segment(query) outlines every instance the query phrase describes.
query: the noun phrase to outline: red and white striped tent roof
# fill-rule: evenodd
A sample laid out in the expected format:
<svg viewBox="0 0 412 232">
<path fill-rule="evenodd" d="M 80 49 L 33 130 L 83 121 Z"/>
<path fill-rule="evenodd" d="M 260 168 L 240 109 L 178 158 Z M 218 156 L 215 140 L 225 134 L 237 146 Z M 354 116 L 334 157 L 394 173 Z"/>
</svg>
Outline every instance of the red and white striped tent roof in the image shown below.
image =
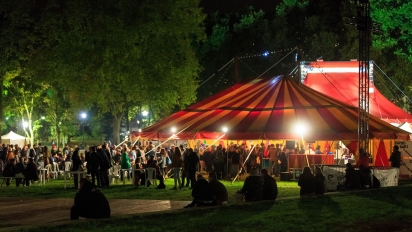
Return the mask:
<svg viewBox="0 0 412 232">
<path fill-rule="evenodd" d="M 244 84 L 237 84 L 219 93 L 174 114 L 145 129 L 140 133 L 134 133 L 134 136 L 149 139 L 168 139 L 173 135 L 172 128 L 176 130 L 175 139 L 216 139 L 220 138 L 234 140 L 249 139 L 300 139 L 300 133 L 295 131 L 296 125 L 306 125 L 307 131 L 303 135 L 304 140 L 342 140 L 357 139 L 358 109 L 327 96 L 308 87 L 286 76 L 278 76 L 273 78 L 257 79 Z M 384 139 L 407 139 L 409 134 L 371 115 L 370 120 L 370 137 Z M 227 134 L 222 133 L 224 126 L 228 129 Z"/>
<path fill-rule="evenodd" d="M 315 62 L 310 62 L 301 65 L 302 78 L 301 78 L 304 84 L 318 91 L 350 105 L 357 106 L 359 97 L 358 89 L 359 61 L 317 61 Z M 370 64 L 371 75 L 369 85 L 369 113 L 389 123 L 396 123 L 400 124 L 404 122 L 412 122 L 412 115 L 403 110 L 387 99 L 373 84 L 373 65 Z"/>
</svg>

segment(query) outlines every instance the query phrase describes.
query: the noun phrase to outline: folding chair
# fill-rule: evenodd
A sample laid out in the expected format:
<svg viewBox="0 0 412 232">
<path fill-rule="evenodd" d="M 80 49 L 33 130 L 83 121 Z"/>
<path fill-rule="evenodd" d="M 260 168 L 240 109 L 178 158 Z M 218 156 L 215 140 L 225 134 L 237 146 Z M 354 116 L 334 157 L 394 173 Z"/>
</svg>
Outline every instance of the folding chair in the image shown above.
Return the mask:
<svg viewBox="0 0 412 232">
<path fill-rule="evenodd" d="M 148 183 L 149 181 L 153 181 L 153 186 L 155 186 L 156 188 L 157 184 L 156 173 L 156 169 L 154 168 L 145 168 L 146 179 L 145 182 L 145 186 L 148 187 Z"/>
<path fill-rule="evenodd" d="M 114 165 L 113 167 L 109 169 L 109 177 L 111 180 L 112 183 L 114 178 L 116 180 L 116 184 L 117 186 L 117 181 L 120 177 L 120 165 Z"/>
</svg>

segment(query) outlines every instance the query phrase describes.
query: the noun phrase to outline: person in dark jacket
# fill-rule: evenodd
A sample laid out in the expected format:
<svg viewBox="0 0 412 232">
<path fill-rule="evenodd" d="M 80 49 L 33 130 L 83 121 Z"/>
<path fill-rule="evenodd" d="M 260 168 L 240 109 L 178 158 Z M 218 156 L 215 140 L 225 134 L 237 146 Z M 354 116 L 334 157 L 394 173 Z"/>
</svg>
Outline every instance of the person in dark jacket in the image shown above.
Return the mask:
<svg viewBox="0 0 412 232">
<path fill-rule="evenodd" d="M 72 171 L 78 171 L 80 170 L 82 166 L 82 162 L 79 155 L 79 148 L 76 148 L 73 153 L 72 156 Z M 74 174 L 74 185 L 77 190 L 78 188 L 78 174 Z"/>
<path fill-rule="evenodd" d="M 250 176 L 246 178 L 243 186 L 241 190 L 238 191 L 238 193 L 244 194 L 244 200 L 247 201 L 259 201 L 263 199 L 263 189 L 264 183 L 263 179 L 258 173 L 256 168 L 252 168 L 250 172 Z"/>
<path fill-rule="evenodd" d="M 101 187 L 101 182 L 102 184 L 100 177 L 100 168 L 102 164 L 102 160 L 100 155 L 96 152 L 96 148 L 95 146 L 91 146 L 90 159 L 90 161 L 88 161 L 88 165 L 89 165 L 91 170 L 90 171 L 92 178 L 92 183 L 94 187 L 95 185 L 95 180 L 97 180 L 97 186 L 100 187 Z"/>
<path fill-rule="evenodd" d="M 10 162 L 5 165 L 3 172 L 3 176 L 6 177 L 15 177 L 16 168 L 16 164 L 15 159 L 10 159 Z M 10 184 L 11 178 L 7 178 L 6 181 L 7 188 Z"/>
<path fill-rule="evenodd" d="M 199 164 L 199 157 L 196 152 L 194 152 L 192 148 L 189 148 L 190 151 L 188 156 L 187 159 L 188 177 L 190 180 L 191 189 L 193 188 L 196 181 L 196 171 L 197 167 Z"/>
<path fill-rule="evenodd" d="M 25 172 L 25 185 L 28 186 L 29 186 L 31 181 L 37 181 L 39 180 L 38 173 L 37 165 L 34 163 L 34 159 L 33 158 L 29 158 L 29 161 L 26 167 Z"/>
<path fill-rule="evenodd" d="M 24 178 L 20 178 L 17 176 L 21 176 L 24 175 L 25 171 L 25 168 L 23 162 L 23 157 L 22 159 L 20 156 L 19 161 L 20 162 L 16 163 L 15 175 L 16 177 L 15 181 L 16 179 L 16 186 L 19 187 L 20 183 L 23 183 L 23 187 L 25 185 L 24 180 Z M 29 157 L 32 158 L 34 159 L 34 157 Z"/>
<path fill-rule="evenodd" d="M 213 154 L 213 162 L 214 172 L 216 173 L 218 181 L 224 177 L 223 171 L 224 172 L 226 156 L 227 155 L 223 153 L 222 149 L 222 145 L 218 145 L 216 150 Z"/>
<path fill-rule="evenodd" d="M 190 208 L 196 205 L 199 206 L 208 206 L 212 205 L 214 199 L 211 187 L 209 185 L 208 180 L 204 179 L 202 174 L 198 174 L 196 183 L 195 184 L 193 190 L 192 188 L 192 193 L 193 201 L 188 205 L 183 208 Z"/>
<path fill-rule="evenodd" d="M 322 172 L 320 167 L 316 167 L 315 172 L 315 194 L 324 194 L 326 191 L 326 185 L 325 178 Z"/>
<path fill-rule="evenodd" d="M 218 180 L 217 175 L 215 172 L 210 172 L 208 177 L 209 185 L 210 186 L 214 197 L 214 202 L 211 204 L 216 205 L 221 205 L 227 203 L 228 199 L 228 193 L 226 187 Z"/>
<path fill-rule="evenodd" d="M 100 189 L 94 189 L 92 183 L 85 178 L 80 179 L 80 188 L 76 195 L 74 199 L 74 204 L 71 209 L 70 216 L 71 220 L 76 220 L 80 217 L 95 219 L 102 218 L 110 218 L 110 207 L 109 203 L 106 198 L 103 194 Z"/>
<path fill-rule="evenodd" d="M 269 175 L 267 169 L 262 169 L 261 171 L 261 175 L 263 179 L 264 183 L 263 188 L 263 200 L 274 200 L 277 198 L 278 192 L 277 184 L 275 179 Z"/>
<path fill-rule="evenodd" d="M 213 154 L 214 150 L 213 146 L 209 146 L 203 154 L 203 160 L 205 164 L 206 168 L 206 170 L 209 174 L 209 172 L 213 172 Z"/>
<path fill-rule="evenodd" d="M 345 171 L 346 172 L 345 177 L 344 188 L 349 189 L 354 189 L 352 190 L 360 189 L 361 186 L 360 183 L 359 175 L 351 164 L 352 163 L 347 163 L 346 166 L 347 167 Z"/>
<path fill-rule="evenodd" d="M 102 163 L 101 162 L 100 173 L 100 179 L 102 183 L 101 184 L 102 187 L 109 187 L 109 170 L 112 166 L 111 162 L 111 158 L 110 154 L 107 149 L 105 144 L 103 144 L 101 148 L 98 148 L 98 153 L 101 157 Z"/>
<path fill-rule="evenodd" d="M 315 192 L 315 181 L 314 176 L 311 171 L 309 167 L 304 167 L 302 174 L 299 176 L 298 185 L 301 187 L 300 192 L 300 196 L 311 195 L 313 195 Z"/>
<path fill-rule="evenodd" d="M 391 167 L 393 167 L 400 168 L 401 162 L 401 153 L 399 152 L 399 148 L 396 144 L 393 148 L 393 151 L 391 155 L 389 160 L 391 163 Z"/>
</svg>

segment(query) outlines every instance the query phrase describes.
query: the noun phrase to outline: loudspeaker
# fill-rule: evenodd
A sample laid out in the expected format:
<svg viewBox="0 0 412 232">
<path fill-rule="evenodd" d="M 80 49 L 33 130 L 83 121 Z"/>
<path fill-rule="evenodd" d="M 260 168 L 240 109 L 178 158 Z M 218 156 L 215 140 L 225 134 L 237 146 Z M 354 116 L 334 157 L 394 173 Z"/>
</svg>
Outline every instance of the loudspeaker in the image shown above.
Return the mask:
<svg viewBox="0 0 412 232">
<path fill-rule="evenodd" d="M 294 149 L 295 147 L 295 143 L 296 145 L 295 141 L 286 141 L 286 149 Z"/>
</svg>

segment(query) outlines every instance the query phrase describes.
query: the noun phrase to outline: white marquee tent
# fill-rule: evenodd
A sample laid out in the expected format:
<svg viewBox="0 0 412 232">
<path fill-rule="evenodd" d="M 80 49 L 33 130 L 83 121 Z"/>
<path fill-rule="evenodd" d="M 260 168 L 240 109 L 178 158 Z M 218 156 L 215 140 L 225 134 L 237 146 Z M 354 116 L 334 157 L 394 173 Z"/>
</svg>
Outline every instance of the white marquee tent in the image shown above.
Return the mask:
<svg viewBox="0 0 412 232">
<path fill-rule="evenodd" d="M 29 141 L 28 138 L 25 137 L 17 134 L 12 131 L 11 130 L 8 134 L 1 136 L 2 143 L 5 144 L 17 144 L 20 146 L 18 147 L 22 147 L 26 144 L 24 143 Z"/>
<path fill-rule="evenodd" d="M 407 123 L 409 122 L 405 122 L 398 126 L 399 128 L 410 133 L 411 135 L 412 133 L 412 128 L 411 124 Z"/>
</svg>

